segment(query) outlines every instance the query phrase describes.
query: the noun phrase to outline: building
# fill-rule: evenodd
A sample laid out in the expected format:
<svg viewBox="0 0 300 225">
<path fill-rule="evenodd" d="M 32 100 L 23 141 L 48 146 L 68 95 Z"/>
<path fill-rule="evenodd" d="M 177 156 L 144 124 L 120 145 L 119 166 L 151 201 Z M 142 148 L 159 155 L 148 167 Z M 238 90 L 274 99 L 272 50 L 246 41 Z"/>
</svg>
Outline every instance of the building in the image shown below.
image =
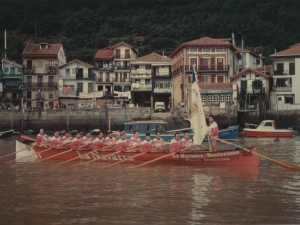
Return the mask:
<svg viewBox="0 0 300 225">
<path fill-rule="evenodd" d="M 66 58 L 62 44 L 51 44 L 43 42 L 44 43 L 36 44 L 28 43 L 25 48 L 22 54 L 23 60 L 23 67 L 24 73 L 23 84 L 23 88 L 26 93 L 27 107 L 35 108 L 36 107 L 44 108 L 44 107 L 48 108 L 49 106 L 59 104 L 58 85 L 58 67 L 66 63 Z"/>
<path fill-rule="evenodd" d="M 285 110 L 300 109 L 300 98 L 299 100 L 300 93 L 300 88 L 299 90 L 300 82 L 300 43 L 298 43 L 285 50 L 270 55 L 273 61 L 274 72 L 272 85 L 271 100 L 271 110 Z"/>
<path fill-rule="evenodd" d="M 131 66 L 131 60 L 138 58 L 138 53 L 133 46 L 122 41 L 110 47 L 108 47 L 98 50 L 94 57 L 96 70 L 96 90 L 103 91 L 103 99 L 106 103 L 113 104 L 113 103 L 123 105 L 127 104 L 131 102 L 131 79 L 130 74 Z"/>
<path fill-rule="evenodd" d="M 91 106 L 96 104 L 96 98 L 100 98 L 104 95 L 102 91 L 95 91 L 95 79 L 94 66 L 76 59 L 69 62 L 58 67 L 59 71 L 59 96 L 60 102 L 64 104 L 69 106 L 74 105 L 86 105 L 90 104 Z"/>
<path fill-rule="evenodd" d="M 151 107 L 151 109 L 154 109 L 155 102 L 165 102 L 165 106 L 167 107 L 171 101 L 172 86 L 171 83 L 171 64 L 172 60 L 170 58 L 154 53 L 144 56 L 131 61 L 131 69 L 132 89 L 132 93 L 133 103 L 137 104 L 143 107 Z"/>
<path fill-rule="evenodd" d="M 261 54 L 258 54 L 254 52 L 249 49 L 245 48 L 244 49 L 236 47 L 236 48 L 242 56 L 240 60 L 239 61 L 239 71 L 249 68 L 255 69 L 263 66 L 263 62 L 264 58 Z"/>
<path fill-rule="evenodd" d="M 182 101 L 188 108 L 191 104 L 191 97 L 190 93 L 191 89 L 191 79 L 193 67 L 194 65 L 196 70 L 200 88 L 201 88 L 202 99 L 204 106 L 211 106 L 225 108 L 225 102 L 232 101 L 236 101 L 233 91 L 234 87 L 231 86 L 230 79 L 238 70 L 240 55 L 236 48 L 230 43 L 231 39 L 230 38 L 218 39 L 214 39 L 209 37 L 205 37 L 199 39 L 184 43 L 177 47 L 169 56 L 172 60 L 172 82 L 174 82 L 174 104 L 176 105 Z"/>
<path fill-rule="evenodd" d="M 10 60 L 3 58 L 1 63 L 2 67 L 0 74 L 2 79 L 3 85 L 4 86 L 0 85 L 0 92 L 2 93 L 3 101 L 2 99 L 2 103 L 9 107 L 12 103 L 15 107 L 17 105 L 21 106 L 22 88 L 22 80 L 23 74 L 22 69 L 22 65 Z"/>
<path fill-rule="evenodd" d="M 238 111 L 259 111 L 259 106 L 263 106 L 268 107 L 269 91 L 269 80 L 270 76 L 263 73 L 259 71 L 249 68 L 247 68 L 230 78 L 231 82 L 235 83 L 238 90 L 237 100 L 238 106 Z"/>
</svg>

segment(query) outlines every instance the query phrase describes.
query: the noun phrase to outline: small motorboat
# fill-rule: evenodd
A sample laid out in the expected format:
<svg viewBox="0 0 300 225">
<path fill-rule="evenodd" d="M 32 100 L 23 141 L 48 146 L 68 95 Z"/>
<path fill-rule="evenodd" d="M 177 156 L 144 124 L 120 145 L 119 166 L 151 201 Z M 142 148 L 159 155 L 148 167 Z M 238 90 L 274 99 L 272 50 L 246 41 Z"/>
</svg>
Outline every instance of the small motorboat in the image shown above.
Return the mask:
<svg viewBox="0 0 300 225">
<path fill-rule="evenodd" d="M 99 129 L 93 129 L 95 130 L 90 130 L 92 136 L 93 135 L 98 135 L 99 134 L 101 130 Z"/>
<path fill-rule="evenodd" d="M 20 135 L 22 133 L 19 131 L 13 131 L 13 135 Z"/>
<path fill-rule="evenodd" d="M 25 130 L 23 133 L 27 135 L 32 135 L 36 132 L 33 130 Z"/>
<path fill-rule="evenodd" d="M 70 133 L 70 135 L 77 135 L 75 134 L 79 131 L 77 130 L 72 130 L 68 133 Z"/>
<path fill-rule="evenodd" d="M 14 130 L 10 130 L 6 131 L 0 132 L 0 137 L 1 139 L 8 138 L 12 138 L 12 137 Z"/>
<path fill-rule="evenodd" d="M 47 129 L 44 133 L 47 135 L 53 135 L 53 131 L 47 131 Z"/>
<path fill-rule="evenodd" d="M 294 131 L 291 129 L 276 129 L 276 125 L 274 120 L 263 120 L 260 125 L 245 123 L 245 127 L 243 130 L 248 137 L 293 137 Z"/>
</svg>

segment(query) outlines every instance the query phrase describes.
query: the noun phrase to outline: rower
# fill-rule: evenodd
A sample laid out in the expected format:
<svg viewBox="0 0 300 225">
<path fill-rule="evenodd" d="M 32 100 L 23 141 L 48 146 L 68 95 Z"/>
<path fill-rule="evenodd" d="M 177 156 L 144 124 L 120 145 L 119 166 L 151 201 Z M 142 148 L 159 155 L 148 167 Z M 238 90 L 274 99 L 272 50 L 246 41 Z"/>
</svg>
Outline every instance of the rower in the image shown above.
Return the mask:
<svg viewBox="0 0 300 225">
<path fill-rule="evenodd" d="M 145 152 L 150 150 L 152 146 L 152 140 L 150 138 L 150 133 L 146 133 L 145 136 L 146 139 L 145 140 L 141 142 L 141 149 L 144 153 Z"/>
<path fill-rule="evenodd" d="M 139 150 L 139 146 L 141 145 L 142 140 L 143 139 L 139 138 L 139 133 L 136 129 L 134 132 L 134 136 L 130 138 L 130 145 L 129 143 L 130 150 L 128 148 L 127 151 L 130 151 L 134 152 Z"/>
<path fill-rule="evenodd" d="M 103 147 L 105 143 L 104 142 L 104 137 L 103 139 L 104 134 L 101 130 L 97 136 L 98 137 L 94 139 L 93 144 L 93 150 L 99 150 Z"/>
<path fill-rule="evenodd" d="M 44 130 L 45 129 L 41 128 L 39 133 L 36 138 L 36 145 L 39 147 L 47 147 L 45 148 L 49 147 L 49 135 L 48 137 L 45 133 L 44 135 Z"/>
<path fill-rule="evenodd" d="M 65 135 L 62 137 L 61 138 L 61 147 L 65 149 L 69 149 L 71 146 L 72 141 L 73 139 L 70 135 L 69 131 L 65 131 Z"/>
<path fill-rule="evenodd" d="M 161 147 L 167 145 L 168 143 L 160 137 L 161 133 L 160 131 L 156 131 L 156 136 L 152 141 L 152 147 L 158 149 L 155 151 L 159 152 L 163 150 Z"/>
<path fill-rule="evenodd" d="M 120 134 L 120 139 L 116 141 L 116 151 L 125 151 L 129 145 L 129 143 L 130 143 L 128 139 L 126 139 L 126 134 L 123 130 Z"/>
<path fill-rule="evenodd" d="M 90 130 L 89 132 L 88 130 L 85 134 L 85 135 L 82 139 L 82 145 L 85 145 L 84 149 L 87 150 L 88 150 L 92 149 L 92 145 L 94 140 L 91 136 Z"/>
<path fill-rule="evenodd" d="M 179 149 L 180 149 L 182 145 L 181 144 L 180 138 L 180 134 L 176 132 L 174 135 L 174 137 L 171 141 L 170 143 L 169 152 L 171 153 L 179 151 Z"/>
<path fill-rule="evenodd" d="M 50 138 L 50 147 L 53 149 L 59 149 L 60 147 L 61 139 L 59 135 L 59 131 L 55 131 L 54 134 L 54 136 Z"/>
<path fill-rule="evenodd" d="M 112 131 L 108 131 L 108 135 L 104 140 L 105 144 L 104 147 L 106 151 L 113 151 L 113 147 L 115 144 L 117 140 L 113 135 L 113 132 Z"/>
<path fill-rule="evenodd" d="M 76 150 L 82 143 L 81 137 L 81 133 L 79 132 L 77 132 L 75 138 L 73 138 L 72 143 L 71 149 L 72 148 L 74 150 Z"/>
<path fill-rule="evenodd" d="M 181 148 L 188 148 L 187 151 L 191 150 L 189 149 L 192 148 L 194 144 L 193 145 L 193 140 L 189 138 L 189 132 L 187 131 L 185 132 L 184 133 L 184 138 L 181 139 Z"/>
</svg>

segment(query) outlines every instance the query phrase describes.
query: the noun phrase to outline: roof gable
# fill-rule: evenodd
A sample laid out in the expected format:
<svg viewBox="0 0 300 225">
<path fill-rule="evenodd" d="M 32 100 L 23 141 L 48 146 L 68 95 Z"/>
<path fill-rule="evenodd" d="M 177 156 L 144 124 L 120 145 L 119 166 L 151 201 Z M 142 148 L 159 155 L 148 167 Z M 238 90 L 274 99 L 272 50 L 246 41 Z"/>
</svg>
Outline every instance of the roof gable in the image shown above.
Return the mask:
<svg viewBox="0 0 300 225">
<path fill-rule="evenodd" d="M 285 50 L 275 53 L 269 56 L 272 57 L 287 56 L 300 55 L 300 43 L 296 44 Z"/>
<path fill-rule="evenodd" d="M 98 50 L 94 56 L 94 59 L 113 59 L 114 53 L 113 54 L 113 49 L 109 47 L 108 47 Z"/>
<path fill-rule="evenodd" d="M 28 43 L 23 51 L 22 55 L 23 57 L 34 56 L 46 55 L 51 56 L 57 56 L 57 55 L 59 51 L 62 46 L 62 44 L 50 44 L 44 43 L 36 44 Z M 42 45 L 47 45 L 49 46 L 45 49 L 42 49 L 41 46 Z"/>
<path fill-rule="evenodd" d="M 77 59 L 75 59 L 65 64 L 58 67 L 58 68 L 62 68 L 72 64 L 75 63 L 77 63 L 85 66 L 90 68 L 94 68 L 94 66 L 89 64 Z"/>
<path fill-rule="evenodd" d="M 171 61 L 171 59 L 165 56 L 160 55 L 156 53 L 150 53 L 150 54 L 140 57 L 136 59 L 132 60 L 132 62 L 147 62 L 152 61 L 150 62 L 157 61 Z"/>
<path fill-rule="evenodd" d="M 265 79 L 269 79 L 269 76 L 263 73 L 262 73 L 259 71 L 249 68 L 246 69 L 236 74 L 232 77 L 229 79 L 232 81 L 235 79 L 248 72 L 251 72 L 257 75 L 264 77 Z"/>
<path fill-rule="evenodd" d="M 5 58 L 3 58 L 2 61 L 4 62 L 5 61 L 9 63 L 13 64 L 18 67 L 22 67 L 24 65 L 19 64 L 14 61 L 9 60 Z"/>
</svg>

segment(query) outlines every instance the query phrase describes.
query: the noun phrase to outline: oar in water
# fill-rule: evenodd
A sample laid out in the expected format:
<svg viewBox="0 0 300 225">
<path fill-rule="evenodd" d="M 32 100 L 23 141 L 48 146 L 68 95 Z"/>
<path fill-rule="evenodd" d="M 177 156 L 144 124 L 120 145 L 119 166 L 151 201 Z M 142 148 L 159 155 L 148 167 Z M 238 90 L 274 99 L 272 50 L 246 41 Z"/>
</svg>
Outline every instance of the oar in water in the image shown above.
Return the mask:
<svg viewBox="0 0 300 225">
<path fill-rule="evenodd" d="M 43 161 L 54 157 L 60 155 L 73 151 L 73 149 L 69 150 L 56 154 L 46 158 L 33 162 L 29 163 L 30 165 Z"/>
<path fill-rule="evenodd" d="M 98 169 L 105 169 L 112 166 L 123 162 L 136 157 L 142 155 L 151 151 L 153 151 L 159 149 L 160 147 L 156 148 L 154 148 L 147 151 L 143 152 L 131 157 L 132 158 L 127 158 L 123 160 L 117 162 L 107 166 L 101 167 Z"/>
<path fill-rule="evenodd" d="M 11 153 L 8 154 L 0 157 L 0 159 L 3 158 L 5 158 L 6 157 L 17 153 L 20 152 L 27 150 L 28 149 L 24 149 Z"/>
<path fill-rule="evenodd" d="M 161 159 L 175 154 L 189 149 L 193 146 L 190 146 L 188 147 L 175 152 L 168 154 L 165 155 L 155 159 L 149 161 L 139 165 L 132 167 L 128 167 L 126 168 L 131 169 L 139 167 L 147 164 Z"/>
<path fill-rule="evenodd" d="M 270 158 L 266 156 L 260 154 L 256 152 L 251 151 L 251 150 L 235 144 L 233 143 L 228 142 L 224 140 L 212 136 L 211 138 L 215 139 L 226 144 L 230 145 L 242 150 L 246 151 L 246 152 L 254 154 L 271 161 L 281 166 L 291 169 L 300 171 L 300 167 L 290 163 L 286 162 L 285 162 L 281 160 Z"/>
</svg>

